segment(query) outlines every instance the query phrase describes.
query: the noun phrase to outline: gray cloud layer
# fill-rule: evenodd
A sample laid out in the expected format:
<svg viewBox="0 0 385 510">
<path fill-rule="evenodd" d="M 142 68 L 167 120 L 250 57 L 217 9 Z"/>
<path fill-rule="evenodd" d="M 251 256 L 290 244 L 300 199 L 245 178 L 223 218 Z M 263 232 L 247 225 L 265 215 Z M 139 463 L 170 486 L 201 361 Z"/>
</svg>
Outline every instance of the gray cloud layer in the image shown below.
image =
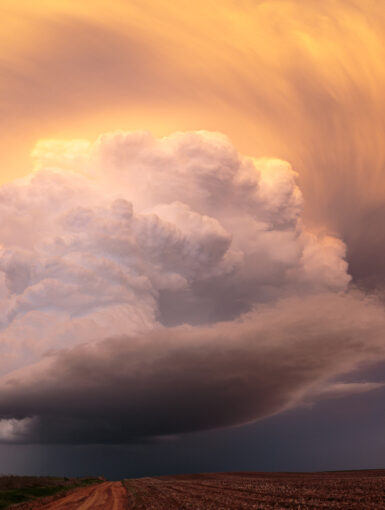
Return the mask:
<svg viewBox="0 0 385 510">
<path fill-rule="evenodd" d="M 49 355 L 37 364 L 12 373 L 0 381 L 1 412 L 3 417 L 20 419 L 8 433 L 8 438 L 15 441 L 58 442 L 124 442 L 162 435 L 168 435 L 243 423 L 273 414 L 298 404 L 307 396 L 324 395 L 323 388 L 331 378 L 378 359 L 384 359 L 385 355 L 381 332 L 385 325 L 385 314 L 377 305 L 358 294 L 339 296 L 327 294 L 309 297 L 306 301 L 293 298 L 263 308 L 231 323 L 219 323 L 210 327 L 193 327 L 161 328 L 138 337 L 120 337 L 83 345 Z M 352 391 L 374 389 L 363 384 Z M 26 417 L 30 417 L 26 427 L 18 428 Z M 346 394 L 353 388 L 344 388 Z"/>
</svg>

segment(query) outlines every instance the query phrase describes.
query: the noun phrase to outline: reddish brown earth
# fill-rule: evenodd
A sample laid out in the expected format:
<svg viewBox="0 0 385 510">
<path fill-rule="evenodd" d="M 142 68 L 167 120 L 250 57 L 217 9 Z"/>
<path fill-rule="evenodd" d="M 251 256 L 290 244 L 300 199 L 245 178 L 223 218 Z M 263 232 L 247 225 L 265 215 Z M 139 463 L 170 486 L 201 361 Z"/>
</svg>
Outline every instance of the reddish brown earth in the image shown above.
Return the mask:
<svg viewBox="0 0 385 510">
<path fill-rule="evenodd" d="M 106 482 L 100 484 L 78 489 L 71 492 L 67 495 L 61 498 L 47 504 L 31 507 L 35 510 L 97 510 L 127 510 L 127 492 L 121 482 Z"/>
<path fill-rule="evenodd" d="M 385 509 L 385 470 L 337 472 L 321 473 L 226 473 L 157 477 L 125 480 L 124 482 L 107 482 L 85 488 L 77 489 L 66 496 L 43 506 L 33 507 L 45 510 L 187 510 L 227 510 L 258 509 L 262 510 L 279 509 L 349 509 L 354 510 Z"/>
<path fill-rule="evenodd" d="M 346 472 L 303 474 L 277 473 L 238 473 L 161 477 L 130 480 L 125 482 L 129 492 L 129 509 L 142 510 L 226 510 L 259 509 L 263 510 L 282 509 L 385 509 L 385 471 L 363 471 L 361 472 Z"/>
</svg>

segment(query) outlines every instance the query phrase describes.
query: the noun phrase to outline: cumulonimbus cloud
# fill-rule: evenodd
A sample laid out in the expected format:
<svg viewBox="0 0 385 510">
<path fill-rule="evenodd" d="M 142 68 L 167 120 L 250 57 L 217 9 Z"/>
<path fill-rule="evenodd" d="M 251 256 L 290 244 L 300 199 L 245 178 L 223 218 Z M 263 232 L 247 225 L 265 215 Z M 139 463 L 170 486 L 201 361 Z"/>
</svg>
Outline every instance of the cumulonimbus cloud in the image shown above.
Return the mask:
<svg viewBox="0 0 385 510">
<path fill-rule="evenodd" d="M 269 158 L 255 159 L 239 155 L 228 139 L 219 133 L 189 132 L 155 140 L 149 133 L 116 133 L 103 135 L 93 144 L 83 141 L 40 143 L 35 149 L 36 171 L 29 176 L 0 188 L 0 214 L 7 220 L 0 224 L 1 349 L 0 414 L 4 441 L 128 441 L 142 438 L 238 424 L 270 415 L 297 404 L 305 394 L 322 393 L 322 384 L 384 354 L 380 339 L 385 317 L 380 304 L 350 289 L 343 241 L 331 236 L 319 236 L 305 228 L 301 220 L 302 199 L 294 171 L 287 162 Z"/>
</svg>

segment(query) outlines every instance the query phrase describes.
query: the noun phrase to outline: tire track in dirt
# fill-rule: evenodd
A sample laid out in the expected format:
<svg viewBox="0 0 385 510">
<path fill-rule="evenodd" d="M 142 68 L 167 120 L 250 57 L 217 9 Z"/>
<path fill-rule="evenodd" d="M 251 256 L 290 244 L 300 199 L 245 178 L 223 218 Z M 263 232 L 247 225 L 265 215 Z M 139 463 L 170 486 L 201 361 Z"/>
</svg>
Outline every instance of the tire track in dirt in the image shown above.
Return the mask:
<svg viewBox="0 0 385 510">
<path fill-rule="evenodd" d="M 35 510 L 127 510 L 127 493 L 121 482 L 106 482 L 95 486 L 75 490 L 66 496 L 53 502 L 33 508 Z"/>
</svg>

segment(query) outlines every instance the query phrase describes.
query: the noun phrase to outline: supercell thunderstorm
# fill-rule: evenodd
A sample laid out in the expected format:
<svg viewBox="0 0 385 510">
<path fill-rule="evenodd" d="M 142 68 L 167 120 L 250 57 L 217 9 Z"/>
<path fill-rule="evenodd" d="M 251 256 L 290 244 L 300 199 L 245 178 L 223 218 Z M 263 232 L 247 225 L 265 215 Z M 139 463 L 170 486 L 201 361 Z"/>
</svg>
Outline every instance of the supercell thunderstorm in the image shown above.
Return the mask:
<svg viewBox="0 0 385 510">
<path fill-rule="evenodd" d="M 0 440 L 15 442 L 123 442 L 243 423 L 277 413 L 306 399 L 333 390 L 334 381 L 341 375 L 385 355 L 381 340 L 385 317 L 381 304 L 352 287 L 345 258 L 345 245 L 339 238 L 314 233 L 301 222 L 302 196 L 290 163 L 272 158 L 253 159 L 239 154 L 228 139 L 219 133 L 185 132 L 158 139 L 145 132 L 121 133 L 105 134 L 92 144 L 82 140 L 41 142 L 34 150 L 35 171 L 28 176 L 0 187 L 0 329 Z M 351 391 L 360 391 L 357 382 Z"/>
</svg>

